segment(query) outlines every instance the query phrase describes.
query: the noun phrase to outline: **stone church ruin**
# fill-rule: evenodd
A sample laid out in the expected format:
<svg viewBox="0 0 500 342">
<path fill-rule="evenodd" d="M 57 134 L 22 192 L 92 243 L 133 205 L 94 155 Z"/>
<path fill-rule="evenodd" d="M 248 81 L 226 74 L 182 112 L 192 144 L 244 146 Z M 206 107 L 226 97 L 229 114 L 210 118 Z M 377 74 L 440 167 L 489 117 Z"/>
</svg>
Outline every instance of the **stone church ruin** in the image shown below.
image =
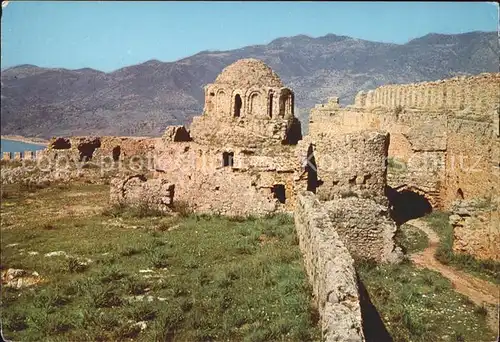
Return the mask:
<svg viewBox="0 0 500 342">
<path fill-rule="evenodd" d="M 154 164 L 148 173 L 125 175 L 112 181 L 110 200 L 116 204 L 147 204 L 168 213 L 175 202 L 185 203 L 193 212 L 232 216 L 264 215 L 281 212 L 294 214 L 299 243 L 320 315 L 320 323 L 327 341 L 365 341 L 361 313 L 354 259 L 369 259 L 378 262 L 399 262 L 403 252 L 393 243 L 398 224 L 436 209 L 451 210 L 456 239 L 454 249 L 484 258 L 491 257 L 498 259 L 494 246 L 500 245 L 496 204 L 498 199 L 499 111 L 498 105 L 500 74 L 489 74 L 408 85 L 385 86 L 358 94 L 353 105 L 342 108 L 335 96 L 311 110 L 308 136 L 302 136 L 300 123 L 294 114 L 295 100 L 293 91 L 284 85 L 277 74 L 261 61 L 254 59 L 242 59 L 226 67 L 213 83 L 204 86 L 205 103 L 202 115 L 194 118 L 190 127 L 172 126 L 159 138 L 115 137 L 85 137 L 55 138 L 41 155 L 52 160 L 63 155 L 79 160 L 110 159 L 115 162 L 134 155 L 153 154 Z M 481 156 L 476 174 L 455 166 L 457 155 Z M 488 205 L 474 205 L 479 199 Z"/>
</svg>

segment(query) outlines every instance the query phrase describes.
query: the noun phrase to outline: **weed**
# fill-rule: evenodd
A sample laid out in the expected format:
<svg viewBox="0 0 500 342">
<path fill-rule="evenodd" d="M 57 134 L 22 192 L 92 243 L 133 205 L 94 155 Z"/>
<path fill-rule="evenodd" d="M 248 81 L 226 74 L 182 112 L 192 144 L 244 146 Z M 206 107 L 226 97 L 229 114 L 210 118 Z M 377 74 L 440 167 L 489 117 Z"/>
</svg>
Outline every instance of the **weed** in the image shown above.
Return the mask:
<svg viewBox="0 0 500 342">
<path fill-rule="evenodd" d="M 121 249 L 120 254 L 122 256 L 130 256 L 135 255 L 141 253 L 141 249 L 137 248 L 137 247 L 126 246 Z"/>
<path fill-rule="evenodd" d="M 395 107 L 394 111 L 395 117 L 396 115 L 397 119 L 402 112 L 403 111 L 403 107 L 400 105 L 399 105 Z"/>
<path fill-rule="evenodd" d="M 396 244 L 400 246 L 405 254 L 413 253 L 424 250 L 429 244 L 429 240 L 427 236 L 424 232 L 417 228 L 411 225 L 407 224 L 403 224 L 397 229 L 395 236 L 395 240 Z"/>
<path fill-rule="evenodd" d="M 355 192 L 351 190 L 347 191 L 345 191 L 341 193 L 340 192 L 340 196 L 341 198 L 358 197 L 358 194 Z"/>
<path fill-rule="evenodd" d="M 106 285 L 108 286 L 101 286 L 93 287 L 93 291 L 88 294 L 89 302 L 96 308 L 106 308 L 119 306 L 122 304 L 122 300 L 119 295 L 117 291 L 112 286 Z"/>
<path fill-rule="evenodd" d="M 68 259 L 68 271 L 71 273 L 77 273 L 85 271 L 88 267 L 88 265 L 82 262 L 76 258 L 72 257 Z"/>
<path fill-rule="evenodd" d="M 42 225 L 42 229 L 45 230 L 55 230 L 56 228 L 53 224 L 47 223 L 46 223 Z"/>
<path fill-rule="evenodd" d="M 177 213 L 178 213 L 180 217 L 187 217 L 191 215 L 192 215 L 193 212 L 189 205 L 186 201 L 174 201 L 173 203 L 172 210 Z"/>
<path fill-rule="evenodd" d="M 487 308 L 483 305 L 479 306 L 475 306 L 477 307 L 474 309 L 475 314 L 485 317 L 488 313 L 488 312 Z"/>
</svg>

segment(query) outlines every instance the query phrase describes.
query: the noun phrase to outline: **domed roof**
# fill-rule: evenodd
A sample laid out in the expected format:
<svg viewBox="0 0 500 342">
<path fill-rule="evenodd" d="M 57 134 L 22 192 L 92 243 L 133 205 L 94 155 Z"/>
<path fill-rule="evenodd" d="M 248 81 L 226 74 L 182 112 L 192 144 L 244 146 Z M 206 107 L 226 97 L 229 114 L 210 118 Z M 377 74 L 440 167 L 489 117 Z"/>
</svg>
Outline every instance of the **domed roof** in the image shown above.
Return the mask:
<svg viewBox="0 0 500 342">
<path fill-rule="evenodd" d="M 268 66 L 260 60 L 250 58 L 248 59 L 242 59 L 237 61 L 223 69 L 215 81 L 216 84 L 228 84 L 234 87 L 245 88 L 255 85 L 273 87 L 283 87 L 283 84 L 277 74 Z"/>
</svg>

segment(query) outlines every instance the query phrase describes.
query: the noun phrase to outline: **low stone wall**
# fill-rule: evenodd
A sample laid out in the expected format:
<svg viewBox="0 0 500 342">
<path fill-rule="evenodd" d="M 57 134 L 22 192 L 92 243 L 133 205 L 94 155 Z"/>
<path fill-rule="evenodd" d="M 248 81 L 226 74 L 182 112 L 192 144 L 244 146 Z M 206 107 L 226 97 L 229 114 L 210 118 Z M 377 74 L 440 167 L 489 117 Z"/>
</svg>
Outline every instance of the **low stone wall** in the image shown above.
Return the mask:
<svg viewBox="0 0 500 342">
<path fill-rule="evenodd" d="M 324 207 L 312 192 L 302 192 L 298 197 L 295 213 L 295 222 L 300 248 L 303 254 L 306 271 L 313 289 L 313 294 L 319 311 L 324 341 L 365 341 L 362 325 L 362 320 L 356 272 L 354 266 L 354 260 L 336 232 Z"/>
<path fill-rule="evenodd" d="M 40 151 L 39 155 L 49 157 L 49 159 L 55 159 L 57 155 L 73 155 L 78 157 L 77 160 L 86 160 L 110 158 L 117 161 L 125 157 L 144 156 L 149 152 L 153 152 L 157 143 L 161 143 L 161 138 L 135 137 L 101 136 L 76 136 L 74 137 L 55 137 L 50 140 L 47 149 Z"/>
<path fill-rule="evenodd" d="M 143 174 L 138 174 L 134 175 L 118 177 L 111 180 L 110 187 L 110 204 L 119 204 L 133 206 L 139 206 L 144 205 L 152 209 L 156 209 L 162 211 L 170 211 L 173 205 L 174 189 L 174 185 L 163 179 L 147 179 Z"/>
<path fill-rule="evenodd" d="M 399 247 L 394 244 L 394 238 L 397 228 L 395 222 L 389 217 L 389 208 L 385 205 L 378 204 L 374 200 L 361 198 L 353 196 L 347 198 L 331 200 L 323 203 L 330 220 L 331 224 L 352 255 L 361 259 L 369 259 L 378 262 L 397 262 L 401 260 L 403 254 Z"/>
<path fill-rule="evenodd" d="M 3 160 L 32 160 L 36 159 L 38 154 L 40 154 L 42 150 L 31 151 L 30 149 L 30 151 L 18 152 L 3 152 L 1 156 L 2 161 Z"/>
</svg>

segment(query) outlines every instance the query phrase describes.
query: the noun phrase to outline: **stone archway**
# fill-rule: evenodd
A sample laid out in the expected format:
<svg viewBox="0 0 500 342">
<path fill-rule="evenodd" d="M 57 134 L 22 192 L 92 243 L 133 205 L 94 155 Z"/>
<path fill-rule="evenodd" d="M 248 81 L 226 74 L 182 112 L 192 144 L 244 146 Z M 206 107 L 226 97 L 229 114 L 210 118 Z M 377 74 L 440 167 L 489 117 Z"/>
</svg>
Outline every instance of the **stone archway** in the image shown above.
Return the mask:
<svg viewBox="0 0 500 342">
<path fill-rule="evenodd" d="M 398 225 L 402 224 L 409 220 L 422 217 L 432 212 L 433 208 L 437 207 L 434 199 L 424 191 L 416 187 L 407 185 L 404 185 L 397 188 L 386 187 L 386 193 L 391 209 L 391 217 Z"/>
</svg>

